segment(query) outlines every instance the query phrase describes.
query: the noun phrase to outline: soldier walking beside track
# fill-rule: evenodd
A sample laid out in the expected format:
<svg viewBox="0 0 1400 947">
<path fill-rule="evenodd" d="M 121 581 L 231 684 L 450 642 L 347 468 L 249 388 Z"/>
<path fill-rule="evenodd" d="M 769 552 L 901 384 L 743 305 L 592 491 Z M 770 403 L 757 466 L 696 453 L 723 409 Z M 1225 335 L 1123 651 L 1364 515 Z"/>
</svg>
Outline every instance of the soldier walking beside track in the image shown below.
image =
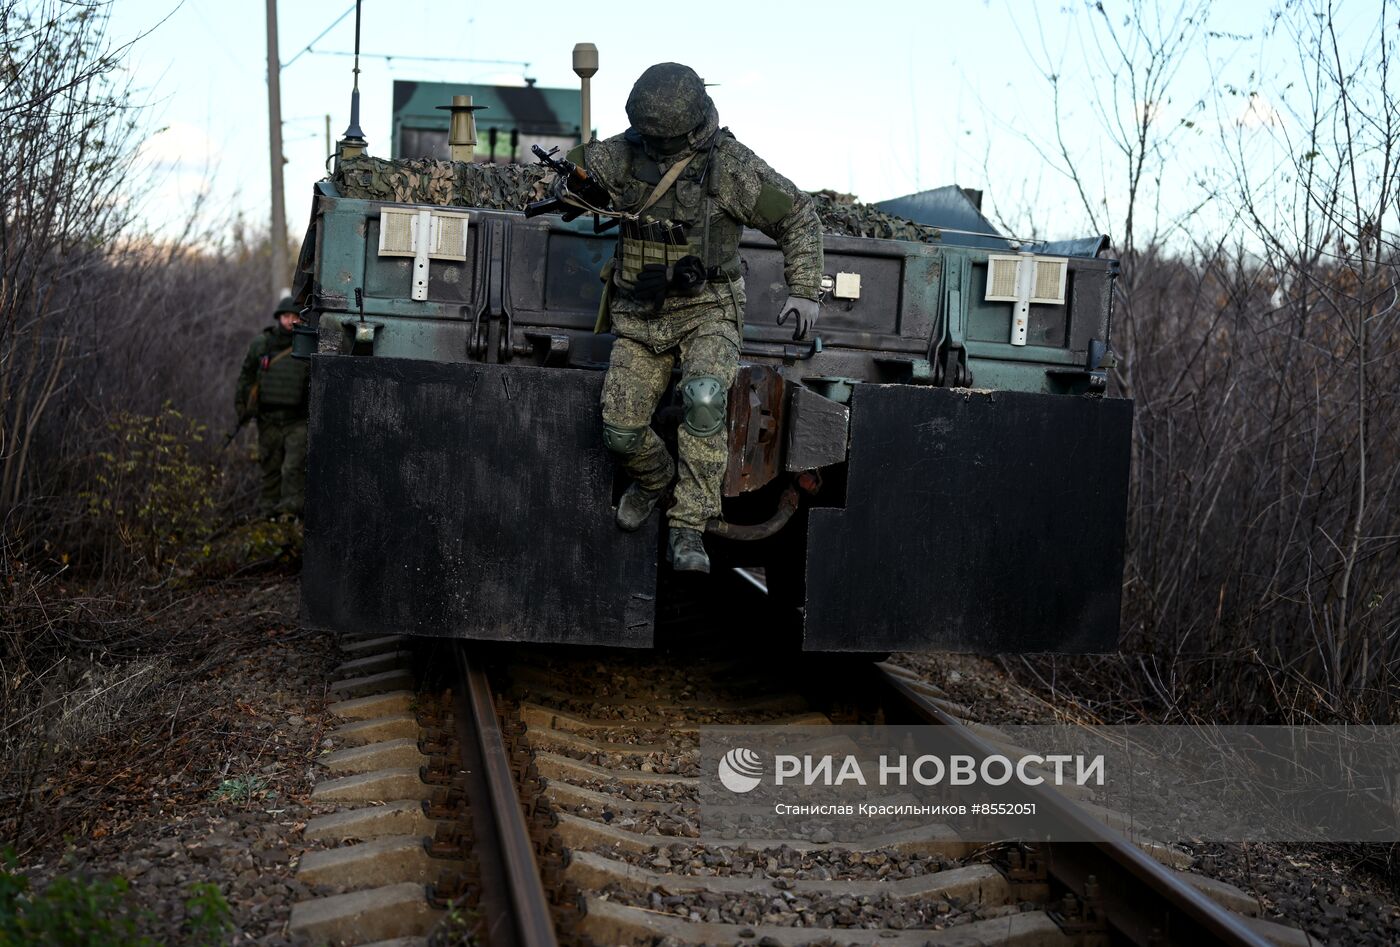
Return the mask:
<svg viewBox="0 0 1400 947">
<path fill-rule="evenodd" d="M 782 252 L 789 295 L 779 314 L 779 323 L 794 319 L 794 340 L 805 337 L 817 320 L 822 269 L 821 223 L 809 197 L 719 126 L 717 111 L 699 76 L 687 66 L 664 62 L 648 68 L 636 82 L 625 105 L 631 127 L 621 135 L 580 146 L 570 157 L 611 194 L 614 209 L 624 213 L 615 258 L 604 268 L 605 302 L 616 338 L 602 396 L 604 440 L 633 478 L 618 506 L 617 523 L 624 530 L 639 529 L 674 478 L 674 502 L 669 511 L 669 558 L 675 570 L 709 572 L 709 561 L 701 536 L 709 519 L 720 516 L 721 485 L 727 462 L 727 395 L 737 372 L 745 297 L 738 247 L 742 227 L 752 226 L 775 240 Z M 684 417 L 678 436 L 679 469 L 650 423 L 679 356 Z"/>
<path fill-rule="evenodd" d="M 236 404 L 240 425 L 251 418 L 257 420 L 259 456 L 262 479 L 258 510 L 262 516 L 301 515 L 305 490 L 309 375 L 307 361 L 291 358 L 292 328 L 299 311 L 290 297 L 284 297 L 273 312 L 274 325 L 263 329 L 252 341 L 244 358 L 237 385 Z"/>
</svg>

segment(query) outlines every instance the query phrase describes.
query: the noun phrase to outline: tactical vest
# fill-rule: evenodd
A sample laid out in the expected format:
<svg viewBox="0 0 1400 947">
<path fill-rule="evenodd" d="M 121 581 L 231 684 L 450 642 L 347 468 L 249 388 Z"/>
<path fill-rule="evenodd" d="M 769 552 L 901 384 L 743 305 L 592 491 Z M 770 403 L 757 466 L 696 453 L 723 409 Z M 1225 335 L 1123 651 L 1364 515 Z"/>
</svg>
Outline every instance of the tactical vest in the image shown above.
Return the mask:
<svg viewBox="0 0 1400 947">
<path fill-rule="evenodd" d="M 264 330 L 257 374 L 258 391 L 257 397 L 259 411 L 271 410 L 279 413 L 304 411 L 307 398 L 308 362 L 289 357 L 278 357 L 280 353 L 290 350 L 291 333 L 285 333 L 274 328 Z"/>
<path fill-rule="evenodd" d="M 742 224 L 719 207 L 717 165 L 721 160 L 719 145 L 728 132 L 720 130 L 709 147 L 697 153 L 673 184 L 643 213 L 641 223 L 625 221 L 621 226 L 613 279 L 622 291 L 631 290 L 644 265 L 654 263 L 666 266 L 668 279 L 675 263 L 688 255 L 701 258 L 708 280 L 724 283 L 742 275 L 738 250 Z M 665 173 L 637 142 L 631 141 L 630 175 L 618 202 L 622 209 L 635 213 L 648 201 Z"/>
</svg>

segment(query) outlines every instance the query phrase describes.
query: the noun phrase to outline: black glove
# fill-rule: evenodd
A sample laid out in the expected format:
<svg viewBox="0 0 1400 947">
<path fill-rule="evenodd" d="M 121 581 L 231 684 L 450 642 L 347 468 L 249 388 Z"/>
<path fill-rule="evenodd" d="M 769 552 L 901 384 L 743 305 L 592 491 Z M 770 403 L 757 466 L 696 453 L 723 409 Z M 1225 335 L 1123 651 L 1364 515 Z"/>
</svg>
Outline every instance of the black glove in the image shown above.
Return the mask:
<svg viewBox="0 0 1400 947">
<path fill-rule="evenodd" d="M 795 317 L 794 340 L 801 340 L 807 335 L 817 322 L 819 310 L 819 301 L 789 295 L 782 307 L 777 321 L 780 326 L 785 324 L 789 317 Z"/>
<path fill-rule="evenodd" d="M 665 299 L 668 286 L 668 281 L 665 265 L 657 263 L 652 263 L 644 265 L 636 279 L 631 293 L 633 297 L 640 301 L 650 303 L 659 311 Z"/>
<path fill-rule="evenodd" d="M 704 265 L 699 256 L 689 255 L 682 258 L 674 264 L 671 286 L 679 295 L 690 296 L 698 295 L 703 289 L 706 279 L 706 273 Z"/>
</svg>

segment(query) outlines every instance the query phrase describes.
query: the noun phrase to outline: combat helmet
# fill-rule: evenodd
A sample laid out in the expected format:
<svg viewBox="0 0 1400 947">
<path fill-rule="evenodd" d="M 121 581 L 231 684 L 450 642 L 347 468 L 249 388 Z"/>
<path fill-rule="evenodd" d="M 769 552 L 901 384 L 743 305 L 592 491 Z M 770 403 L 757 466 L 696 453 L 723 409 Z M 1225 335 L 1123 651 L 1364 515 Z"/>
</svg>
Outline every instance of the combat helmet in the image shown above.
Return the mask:
<svg viewBox="0 0 1400 947">
<path fill-rule="evenodd" d="M 684 147 L 685 143 L 693 143 L 692 134 L 715 122 L 718 113 L 701 79 L 693 69 L 681 64 L 668 62 L 654 65 L 645 70 L 635 83 L 626 103 L 626 112 L 633 129 L 647 140 Z"/>
<path fill-rule="evenodd" d="M 288 295 L 281 298 L 274 310 L 272 316 L 275 321 L 281 313 L 287 313 L 300 314 L 301 309 L 296 303 L 292 296 Z"/>
</svg>

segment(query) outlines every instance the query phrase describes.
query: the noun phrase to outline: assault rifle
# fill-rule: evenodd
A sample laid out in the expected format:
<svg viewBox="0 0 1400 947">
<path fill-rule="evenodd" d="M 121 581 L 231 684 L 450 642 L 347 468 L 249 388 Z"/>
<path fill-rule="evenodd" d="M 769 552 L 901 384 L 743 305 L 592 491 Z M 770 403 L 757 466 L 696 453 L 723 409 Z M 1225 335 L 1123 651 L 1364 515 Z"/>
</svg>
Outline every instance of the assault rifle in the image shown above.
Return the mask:
<svg viewBox="0 0 1400 947">
<path fill-rule="evenodd" d="M 529 203 L 525 206 L 524 214 L 526 218 L 548 213 L 560 213 L 562 220 L 570 221 L 587 212 L 585 208 L 580 207 L 564 198 L 561 189 L 577 196 L 579 200 L 595 208 L 608 209 L 612 199 L 607 190 L 583 168 L 563 157 L 555 158 L 557 146 L 547 152 L 537 143 L 531 147 L 539 163 L 553 170 L 557 176 L 554 196 Z M 595 230 L 602 230 L 617 223 L 615 219 L 601 226 L 595 218 Z"/>
<path fill-rule="evenodd" d="M 233 442 L 246 424 L 252 419 L 253 415 L 245 412 L 239 416 L 238 422 L 234 429 L 227 434 L 224 441 L 219 450 L 221 451 L 229 447 Z"/>
</svg>

